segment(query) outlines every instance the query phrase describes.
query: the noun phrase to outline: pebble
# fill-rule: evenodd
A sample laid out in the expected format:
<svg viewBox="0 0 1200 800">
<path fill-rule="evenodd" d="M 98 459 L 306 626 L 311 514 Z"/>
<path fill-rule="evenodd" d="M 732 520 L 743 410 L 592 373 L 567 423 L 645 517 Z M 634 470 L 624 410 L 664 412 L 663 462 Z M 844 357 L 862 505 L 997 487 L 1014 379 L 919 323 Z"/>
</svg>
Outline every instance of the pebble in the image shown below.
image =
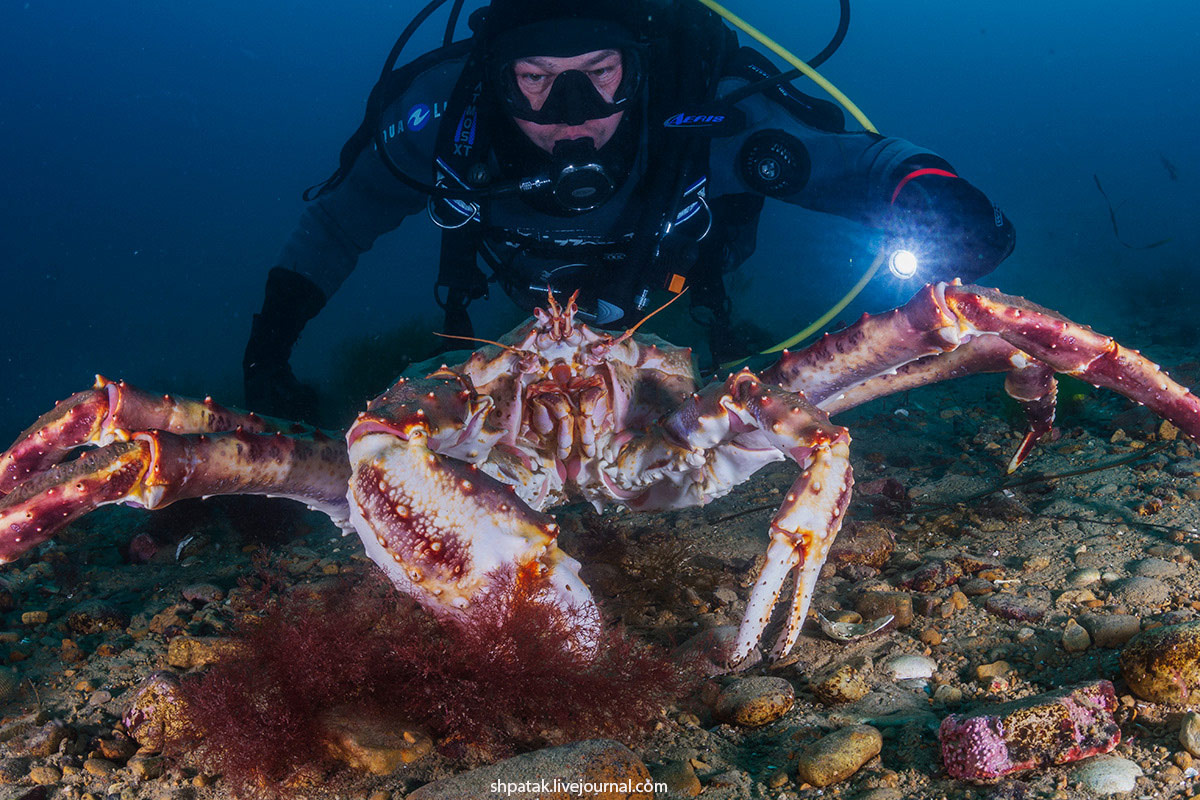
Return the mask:
<svg viewBox="0 0 1200 800">
<path fill-rule="evenodd" d="M 1036 621 L 1041 619 L 1047 611 L 1047 604 L 1043 601 L 1033 598 L 1002 595 L 991 595 L 985 602 L 985 609 L 999 617 L 1006 619 L 1020 621 Z"/>
<path fill-rule="evenodd" d="M 1178 739 L 1187 752 L 1196 757 L 1200 757 L 1200 713 L 1190 712 L 1183 716 Z"/>
<path fill-rule="evenodd" d="M 882 737 L 878 729 L 865 725 L 853 725 L 835 731 L 823 737 L 808 747 L 801 753 L 797 763 L 797 774 L 800 779 L 816 787 L 822 787 L 844 780 L 852 775 L 882 750 Z"/>
<path fill-rule="evenodd" d="M 50 765 L 37 765 L 30 768 L 28 775 L 29 779 L 35 784 L 40 785 L 45 785 L 56 784 L 62 779 L 63 775 L 62 771 L 58 767 Z"/>
<path fill-rule="evenodd" d="M 490 765 L 429 783 L 408 794 L 405 800 L 488 800 L 500 796 L 510 800 L 530 800 L 549 796 L 539 788 L 546 783 L 563 787 L 552 796 L 558 800 L 654 800 L 653 792 L 646 789 L 624 790 L 630 787 L 644 786 L 650 775 L 644 763 L 627 746 L 611 740 L 593 739 L 527 753 Z M 612 786 L 604 791 L 594 791 L 600 783 Z M 498 784 L 503 790 L 497 793 L 492 784 Z M 514 791 L 507 791 L 510 785 L 516 785 Z"/>
<path fill-rule="evenodd" d="M 864 672 L 869 668 L 869 663 L 863 660 L 852 663 L 842 664 L 816 678 L 811 686 L 813 693 L 821 702 L 832 705 L 854 702 L 865 696 L 871 689 Z"/>
<path fill-rule="evenodd" d="M 894 549 L 894 536 L 889 529 L 877 523 L 869 522 L 861 524 L 846 524 L 830 548 L 827 561 L 835 565 L 861 565 L 881 570 L 888 562 Z"/>
<path fill-rule="evenodd" d="M 1132 792 L 1136 785 L 1136 779 L 1144 774 L 1142 768 L 1134 762 L 1124 758 L 1108 755 L 1100 755 L 1086 761 L 1072 770 L 1071 776 L 1075 785 L 1092 795 L 1099 796 Z"/>
<path fill-rule="evenodd" d="M 1133 576 L 1117 581 L 1112 588 L 1112 600 L 1123 605 L 1134 607 L 1145 606 L 1156 607 L 1164 605 L 1170 600 L 1170 591 L 1168 585 L 1156 578 Z"/>
<path fill-rule="evenodd" d="M 323 722 L 328 735 L 326 746 L 333 756 L 352 768 L 382 776 L 391 774 L 401 767 L 413 763 L 433 750 L 433 741 L 425 731 L 414 725 L 397 725 L 393 722 L 366 718 L 347 708 L 335 710 L 325 715 Z"/>
<path fill-rule="evenodd" d="M 1114 614 L 1110 615 L 1086 615 L 1081 620 L 1082 625 L 1089 633 L 1093 642 L 1097 647 L 1110 648 L 1117 648 L 1122 646 L 1140 631 L 1141 621 L 1138 616 L 1126 614 Z"/>
<path fill-rule="evenodd" d="M 903 628 L 912 624 L 914 617 L 912 597 L 908 592 L 880 591 L 868 591 L 861 594 L 857 599 L 855 609 L 865 619 L 872 620 L 892 614 L 895 618 L 893 623 L 896 628 Z"/>
<path fill-rule="evenodd" d="M 938 734 L 943 762 L 949 775 L 965 780 L 990 781 L 1014 773 L 1038 767 L 1066 763 L 1113 750 L 1120 740 L 1120 730 L 1112 716 L 1117 704 L 1112 682 L 1103 680 L 980 710 L 968 716 L 951 714 L 942 721 Z"/>
<path fill-rule="evenodd" d="M 686 760 L 676 760 L 661 765 L 651 770 L 654 780 L 665 784 L 668 792 L 672 796 L 695 797 L 703 791 L 703 787 L 690 761 Z"/>
<path fill-rule="evenodd" d="M 1068 584 L 1075 588 L 1083 588 L 1091 585 L 1101 580 L 1101 574 L 1098 569 L 1091 567 L 1086 568 L 1077 569 L 1068 574 L 1066 577 Z"/>
<path fill-rule="evenodd" d="M 1087 631 L 1077 622 L 1073 619 L 1069 620 L 1062 633 L 1061 639 L 1064 649 L 1069 652 L 1075 653 L 1085 651 L 1091 644 L 1091 640 Z"/>
<path fill-rule="evenodd" d="M 164 759 L 160 756 L 148 754 L 136 754 L 128 760 L 126 765 L 132 774 L 140 780 L 152 780 L 163 775 L 165 768 Z"/>
<path fill-rule="evenodd" d="M 747 727 L 758 727 L 769 723 L 783 716 L 793 707 L 795 698 L 793 685 L 784 678 L 771 676 L 736 679 L 722 690 L 715 703 L 714 714 L 723 721 Z"/>
<path fill-rule="evenodd" d="M 1165 578 L 1178 576 L 1182 573 L 1183 567 L 1176 563 L 1159 558 L 1150 557 L 1139 560 L 1134 563 L 1131 571 L 1133 575 L 1150 578 Z"/>
<path fill-rule="evenodd" d="M 961 566 L 953 561 L 938 560 L 924 563 L 919 567 L 904 581 L 904 585 L 916 592 L 927 593 L 936 591 L 956 583 L 965 575 Z"/>
<path fill-rule="evenodd" d="M 1003 660 L 999 660 L 991 663 L 978 665 L 975 670 L 975 675 L 978 681 L 986 682 L 994 678 L 1005 678 L 1013 672 L 1013 668 L 1009 662 Z"/>
<path fill-rule="evenodd" d="M 1121 653 L 1119 658 L 1122 674 L 1132 691 L 1141 698 L 1153 702 L 1171 704 L 1188 704 L 1200 702 L 1200 622 L 1187 622 L 1176 625 L 1168 625 L 1141 632 L 1130 640 Z"/>
<path fill-rule="evenodd" d="M 978 577 L 974 577 L 959 584 L 961 594 L 971 597 L 986 596 L 995 592 L 995 585 L 989 580 Z"/>
<path fill-rule="evenodd" d="M 83 769 L 90 774 L 100 776 L 107 776 L 113 774 L 117 769 L 117 765 L 113 762 L 106 759 L 93 757 L 85 760 L 83 764 Z"/>
<path fill-rule="evenodd" d="M 23 625 L 30 626 L 44 624 L 49 620 L 48 612 L 44 610 L 38 610 L 34 611 L 29 611 L 21 613 L 21 621 Z"/>
<path fill-rule="evenodd" d="M 937 664 L 932 658 L 922 655 L 904 654 L 890 658 L 882 665 L 882 669 L 895 680 L 914 680 L 931 678 L 937 670 Z"/>
</svg>

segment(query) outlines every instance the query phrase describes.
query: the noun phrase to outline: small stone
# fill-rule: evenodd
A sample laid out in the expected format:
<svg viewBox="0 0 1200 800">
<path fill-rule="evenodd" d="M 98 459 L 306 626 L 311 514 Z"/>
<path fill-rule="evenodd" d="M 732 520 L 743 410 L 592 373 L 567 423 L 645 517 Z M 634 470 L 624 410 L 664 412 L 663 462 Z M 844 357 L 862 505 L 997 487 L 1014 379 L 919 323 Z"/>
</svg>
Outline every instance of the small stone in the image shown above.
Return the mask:
<svg viewBox="0 0 1200 800">
<path fill-rule="evenodd" d="M 816 741 L 801 753 L 797 763 L 797 774 L 800 779 L 816 787 L 822 787 L 844 780 L 852 775 L 870 760 L 879 754 L 882 748 L 882 737 L 878 729 L 865 725 L 853 725 L 835 731 Z"/>
<path fill-rule="evenodd" d="M 1186 750 L 1173 753 L 1172 760 L 1176 766 L 1183 770 L 1186 770 L 1192 768 L 1194 764 L 1194 757 Z"/>
<path fill-rule="evenodd" d="M 167 662 L 170 666 L 182 669 L 206 666 L 216 663 L 236 653 L 239 646 L 238 641 L 231 637 L 208 637 L 180 635 L 171 639 L 168 647 Z"/>
<path fill-rule="evenodd" d="M 413 763 L 433 750 L 433 741 L 427 733 L 416 725 L 398 725 L 389 721 L 372 719 L 356 713 L 352 709 L 344 708 L 329 712 L 323 720 L 328 736 L 326 745 L 332 755 L 352 768 L 362 770 L 375 775 L 390 775 L 402 766 Z"/>
<path fill-rule="evenodd" d="M 37 610 L 35 611 L 29 611 L 21 613 L 21 621 L 23 625 L 30 626 L 45 624 L 49 618 L 48 612 L 44 610 Z"/>
<path fill-rule="evenodd" d="M 969 607 L 970 603 L 968 598 L 964 592 L 960 591 L 956 591 L 952 593 L 948 599 L 949 604 L 954 610 L 959 611 L 964 610 Z"/>
<path fill-rule="evenodd" d="M 113 604 L 96 600 L 82 603 L 67 615 L 66 622 L 71 631 L 77 635 L 87 635 L 99 632 L 118 631 L 124 630 L 129 623 L 129 617 L 125 612 Z"/>
<path fill-rule="evenodd" d="M 40 726 L 31 729 L 24 735 L 21 742 L 16 748 L 21 755 L 36 757 L 48 757 L 57 753 L 62 742 L 68 737 L 70 730 L 64 722 L 57 719 L 53 719 Z"/>
<path fill-rule="evenodd" d="M 215 585 L 210 583 L 196 583 L 186 586 L 182 591 L 182 597 L 188 602 L 198 606 L 218 602 L 223 599 L 224 595 L 221 589 Z"/>
<path fill-rule="evenodd" d="M 920 631 L 917 638 L 922 642 L 931 646 L 936 646 L 941 644 L 943 640 L 942 634 L 935 628 L 929 627 Z"/>
<path fill-rule="evenodd" d="M 1164 626 L 1141 632 L 1130 640 L 1119 657 L 1122 674 L 1130 688 L 1136 695 L 1152 702 L 1170 704 L 1192 704 L 1200 701 L 1200 622 L 1186 622 L 1181 624 Z"/>
<path fill-rule="evenodd" d="M 97 743 L 97 750 L 103 758 L 118 762 L 125 762 L 137 751 L 138 745 L 134 740 L 123 732 L 117 731 L 107 737 L 99 739 Z"/>
<path fill-rule="evenodd" d="M 1163 441 L 1176 441 L 1180 430 L 1170 422 L 1166 420 L 1162 420 L 1159 425 L 1157 431 L 1158 438 Z"/>
<path fill-rule="evenodd" d="M 1196 757 L 1200 757 L 1200 713 L 1188 712 L 1182 717 L 1179 735 L 1179 741 L 1188 753 Z"/>
<path fill-rule="evenodd" d="M 790 682 L 780 677 L 765 676 L 736 679 L 722 690 L 716 701 L 714 713 L 721 720 L 746 727 L 757 727 L 772 722 L 790 711 L 794 703 L 794 690 Z"/>
<path fill-rule="evenodd" d="M 903 628 L 912 624 L 914 617 L 912 597 L 908 592 L 880 591 L 868 591 L 861 594 L 856 601 L 856 611 L 865 619 L 877 619 L 890 614 L 895 617 L 894 624 L 896 628 Z"/>
<path fill-rule="evenodd" d="M 1121 647 L 1140 631 L 1141 623 L 1140 618 L 1134 615 L 1122 614 L 1110 615 L 1085 615 L 1081 620 L 1082 625 L 1088 632 L 1093 642 L 1097 647 L 1112 648 Z"/>
<path fill-rule="evenodd" d="M 943 720 L 938 733 L 943 762 L 952 777 L 976 781 L 992 781 L 1009 774 L 1038 767 L 1067 763 L 1111 750 L 1120 742 L 1120 730 L 1113 716 L 1117 701 L 1111 682 L 1102 680 L 981 710 L 969 716 L 951 715 Z"/>
<path fill-rule="evenodd" d="M 989 580 L 979 577 L 974 577 L 959 584 L 960 593 L 969 597 L 987 596 L 995 592 L 995 585 Z"/>
<path fill-rule="evenodd" d="M 1142 768 L 1134 762 L 1124 758 L 1108 755 L 1100 755 L 1081 764 L 1071 771 L 1071 775 L 1074 785 L 1086 791 L 1091 795 L 1101 797 L 1115 794 L 1132 792 L 1136 785 L 1136 779 L 1144 774 Z"/>
<path fill-rule="evenodd" d="M 1034 598 L 1019 597 L 1012 595 L 992 595 L 986 600 L 984 605 L 985 609 L 1001 618 L 1018 621 L 1036 621 L 1041 619 L 1047 611 L 1047 603 Z"/>
<path fill-rule="evenodd" d="M 932 677 L 937 669 L 937 664 L 932 658 L 922 655 L 904 654 L 892 657 L 886 660 L 881 667 L 884 672 L 897 681 L 928 679 Z"/>
<path fill-rule="evenodd" d="M 1092 567 L 1088 567 L 1072 571 L 1066 577 L 1067 582 L 1074 588 L 1084 588 L 1093 584 L 1100 580 L 1101 575 L 1098 569 Z"/>
<path fill-rule="evenodd" d="M 557 800 L 653 800 L 655 794 L 647 786 L 650 776 L 645 764 L 627 747 L 611 740 L 593 739 L 532 752 L 424 785 L 406 796 L 406 800 L 490 800 L 499 796 L 512 800 L 532 800 L 549 796 L 538 788 L 547 783 L 563 787 L 553 797 Z M 601 791 L 595 791 L 600 784 L 605 784 Z M 502 787 L 498 795 L 494 785 Z"/>
<path fill-rule="evenodd" d="M 1030 558 L 1025 561 L 1023 567 L 1024 571 L 1029 572 L 1035 572 L 1043 570 L 1050 566 L 1050 559 L 1043 555 L 1038 555 Z"/>
<path fill-rule="evenodd" d="M 132 774 L 140 780 L 153 780 L 163 775 L 165 766 L 164 759 L 160 756 L 145 754 L 135 754 L 128 761 L 126 765 Z"/>
<path fill-rule="evenodd" d="M 827 561 L 837 566 L 853 564 L 867 566 L 877 570 L 883 568 L 888 562 L 894 549 L 894 537 L 891 531 L 878 523 L 869 522 L 865 523 L 845 525 L 830 548 Z"/>
<path fill-rule="evenodd" d="M 679 760 L 666 763 L 651 770 L 654 780 L 665 784 L 668 792 L 673 796 L 694 797 L 698 795 L 703 791 L 703 787 L 691 763 L 686 760 Z"/>
<path fill-rule="evenodd" d="M 935 689 L 932 696 L 935 701 L 948 705 L 957 703 L 961 701 L 963 697 L 963 691 L 957 687 L 946 684 L 941 684 Z"/>
<path fill-rule="evenodd" d="M 1160 558 L 1151 557 L 1139 560 L 1134 563 L 1131 571 L 1133 575 L 1150 578 L 1164 578 L 1175 577 L 1181 574 L 1184 569 L 1180 564 Z"/>
<path fill-rule="evenodd" d="M 1170 599 L 1170 590 L 1167 584 L 1157 579 L 1139 576 L 1133 576 L 1119 581 L 1114 584 L 1112 590 L 1112 601 L 1131 607 L 1159 607 L 1167 604 Z"/>
<path fill-rule="evenodd" d="M 1006 678 L 1014 671 L 1009 661 L 999 660 L 991 663 L 978 665 L 975 670 L 976 679 L 985 683 L 994 678 Z"/>
<path fill-rule="evenodd" d="M 938 560 L 924 563 L 919 567 L 904 581 L 904 585 L 916 592 L 927 593 L 936 591 L 952 584 L 957 583 L 964 574 L 963 568 L 953 561 Z"/>
<path fill-rule="evenodd" d="M 63 777 L 62 770 L 55 766 L 49 765 L 36 765 L 30 768 L 28 775 L 30 779 L 34 784 L 41 785 L 49 785 L 58 783 Z"/>
<path fill-rule="evenodd" d="M 90 774 L 100 776 L 109 776 L 117 770 L 117 765 L 111 761 L 106 759 L 93 757 L 85 760 L 83 764 L 84 770 Z"/>
<path fill-rule="evenodd" d="M 1091 644 L 1091 640 L 1087 631 L 1073 619 L 1070 619 L 1063 631 L 1061 639 L 1064 649 L 1068 652 L 1081 652 L 1087 649 Z"/>
<path fill-rule="evenodd" d="M 842 664 L 814 679 L 811 687 L 814 694 L 821 702 L 832 705 L 854 702 L 865 696 L 871 688 L 863 672 L 867 666 L 865 662 L 861 661 Z"/>
</svg>

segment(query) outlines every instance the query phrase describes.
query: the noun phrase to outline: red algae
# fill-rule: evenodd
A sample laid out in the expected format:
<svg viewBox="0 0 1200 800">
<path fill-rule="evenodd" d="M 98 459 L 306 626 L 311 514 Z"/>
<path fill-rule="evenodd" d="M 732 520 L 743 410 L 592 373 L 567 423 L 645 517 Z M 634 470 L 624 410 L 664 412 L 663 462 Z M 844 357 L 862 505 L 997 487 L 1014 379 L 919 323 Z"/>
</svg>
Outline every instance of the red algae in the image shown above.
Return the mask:
<svg viewBox="0 0 1200 800">
<path fill-rule="evenodd" d="M 582 622 L 571 613 L 521 591 L 519 581 L 501 581 L 502 589 L 476 608 L 467 623 L 442 623 L 377 579 L 357 588 L 342 584 L 325 591 L 294 591 L 270 603 L 260 614 L 248 614 L 239 627 L 237 653 L 202 674 L 184 676 L 183 687 L 190 733 L 172 743 L 171 752 L 193 751 L 205 766 L 219 772 L 243 793 L 273 793 L 304 770 L 331 766 L 323 717 L 330 708 L 353 707 L 367 717 L 426 727 L 445 756 L 497 758 L 551 744 L 600 736 L 635 744 L 661 717 L 664 706 L 685 692 L 694 678 L 664 653 L 637 642 L 618 629 L 603 630 L 595 647 L 571 646 Z"/>
</svg>

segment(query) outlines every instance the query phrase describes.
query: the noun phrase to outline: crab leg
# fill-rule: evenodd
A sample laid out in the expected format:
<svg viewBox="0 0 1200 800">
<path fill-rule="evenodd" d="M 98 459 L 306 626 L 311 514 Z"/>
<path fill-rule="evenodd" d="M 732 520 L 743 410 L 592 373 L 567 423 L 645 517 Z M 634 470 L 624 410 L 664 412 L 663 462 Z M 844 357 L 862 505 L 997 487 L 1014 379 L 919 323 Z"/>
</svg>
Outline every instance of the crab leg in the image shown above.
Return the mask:
<svg viewBox="0 0 1200 800">
<path fill-rule="evenodd" d="M 0 456 L 0 496 L 11 492 L 17 485 L 53 465 L 61 462 L 75 449 L 83 445 L 104 445 L 129 439 L 132 431 L 161 430 L 177 433 L 202 433 L 241 430 L 253 433 L 277 432 L 298 433 L 313 430 L 305 427 L 249 413 L 235 412 L 217 405 L 209 398 L 199 401 L 165 395 L 155 395 L 137 389 L 121 381 L 116 383 L 98 375 L 94 386 L 58 403 L 18 437 L 15 443 Z"/>
<path fill-rule="evenodd" d="M 766 383 L 745 370 L 708 389 L 665 420 L 663 426 L 673 439 L 705 448 L 705 466 L 699 470 L 701 483 L 735 485 L 743 479 L 742 467 L 754 471 L 766 459 L 757 452 L 772 450 L 797 463 L 802 469 L 770 525 L 770 540 L 763 569 L 754 587 L 729 658 L 731 666 L 743 662 L 764 634 L 789 574 L 794 573 L 794 587 L 782 628 L 771 651 L 775 659 L 789 653 L 801 631 L 820 570 L 843 519 L 853 481 L 848 455 L 849 435 L 845 429 L 830 423 L 825 413 L 811 405 L 803 396 Z"/>
<path fill-rule="evenodd" d="M 259 434 L 240 431 L 192 435 L 149 431 L 134 433 L 128 441 L 115 442 L 86 453 L 79 458 L 38 472 L 0 499 L 0 562 L 8 562 L 50 537 L 71 521 L 101 506 L 121 502 L 154 510 L 181 499 L 223 494 L 259 494 L 292 498 L 323 512 L 345 528 L 348 518 L 345 490 L 350 471 L 342 444 L 319 433 L 310 438 L 289 437 L 279 433 Z"/>
</svg>

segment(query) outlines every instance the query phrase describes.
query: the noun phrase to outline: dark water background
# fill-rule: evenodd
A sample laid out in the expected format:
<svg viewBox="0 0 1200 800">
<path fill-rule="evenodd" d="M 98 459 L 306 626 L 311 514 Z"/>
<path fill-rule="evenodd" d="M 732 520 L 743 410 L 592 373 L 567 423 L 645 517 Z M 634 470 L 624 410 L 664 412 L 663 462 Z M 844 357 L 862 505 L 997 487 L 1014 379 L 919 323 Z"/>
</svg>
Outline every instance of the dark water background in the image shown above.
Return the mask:
<svg viewBox="0 0 1200 800">
<path fill-rule="evenodd" d="M 265 275 L 302 209 L 299 191 L 329 174 L 392 41 L 420 5 L 357 0 L 176 3 L 130 2 L 74 3 L 31 0 L 0 3 L 0 274 L 3 278 L 0 323 L 0 437 L 6 442 L 55 401 L 89 384 L 96 371 L 157 389 L 213 395 L 240 404 L 240 360 L 252 313 L 259 307 Z M 1018 251 L 987 282 L 1036 300 L 1138 345 L 1172 344 L 1200 330 L 1195 252 L 1200 244 L 1200 146 L 1200 6 L 1191 0 L 1132 3 L 981 3 L 856 1 L 850 36 L 822 72 L 859 104 L 880 130 L 933 148 L 1001 204 L 1018 228 Z M 853 283 L 872 256 L 873 233 L 844 222 L 768 203 L 758 252 L 736 279 L 739 302 L 784 337 L 821 312 Z M 435 228 L 421 216 L 380 242 L 305 335 L 293 362 L 303 378 L 329 382 L 340 342 L 382 333 L 414 318 L 434 328 L 430 289 L 436 267 Z M 805 58 L 821 49 L 836 25 L 836 2 L 738 2 L 733 8 Z M 844 318 L 901 301 L 913 290 L 881 280 Z M 1092 174 L 1098 174 L 1116 207 L 1123 237 L 1133 245 L 1171 237 L 1163 247 L 1139 252 L 1118 244 Z M 509 304 L 500 296 L 477 316 L 480 335 L 498 335 Z M 411 55 L 440 38 L 442 17 L 434 17 Z"/>
</svg>

